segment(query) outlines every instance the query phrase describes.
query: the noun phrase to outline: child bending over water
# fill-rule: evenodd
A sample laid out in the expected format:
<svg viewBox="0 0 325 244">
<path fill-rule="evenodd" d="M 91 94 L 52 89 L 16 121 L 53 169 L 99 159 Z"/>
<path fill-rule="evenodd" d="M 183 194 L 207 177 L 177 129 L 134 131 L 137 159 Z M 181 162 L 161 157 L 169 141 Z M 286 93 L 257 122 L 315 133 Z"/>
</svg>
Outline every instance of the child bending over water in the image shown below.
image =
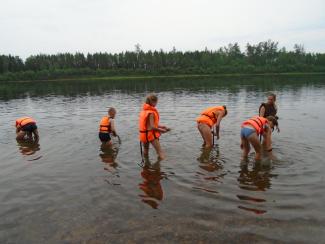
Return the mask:
<svg viewBox="0 0 325 244">
<path fill-rule="evenodd" d="M 201 112 L 201 116 L 196 119 L 198 129 L 204 141 L 204 145 L 207 149 L 208 148 L 212 147 L 213 143 L 212 141 L 213 137 L 212 133 L 217 136 L 217 139 L 221 138 L 220 137 L 219 133 L 221 120 L 227 115 L 227 111 L 226 106 L 216 106 L 214 107 L 210 107 Z M 211 132 L 211 130 L 215 125 L 216 132 Z"/>
<path fill-rule="evenodd" d="M 17 119 L 15 124 L 16 130 L 16 140 L 22 140 L 26 139 L 26 135 L 28 140 L 32 140 L 34 134 L 34 139 L 36 143 L 39 139 L 39 135 L 37 127 L 36 122 L 33 118 L 29 117 L 23 117 L 18 119 Z"/>
<path fill-rule="evenodd" d="M 255 116 L 250 119 L 243 122 L 241 126 L 241 149 L 243 150 L 242 159 L 247 160 L 250 149 L 250 145 L 253 146 L 256 153 L 255 160 L 261 160 L 261 154 L 262 146 L 259 139 L 259 135 L 262 135 L 263 139 L 263 145 L 268 154 L 269 158 L 273 158 L 272 151 L 272 142 L 271 138 L 272 132 L 275 126 L 278 126 L 278 123 L 275 117 L 269 116 L 266 118 Z"/>
</svg>

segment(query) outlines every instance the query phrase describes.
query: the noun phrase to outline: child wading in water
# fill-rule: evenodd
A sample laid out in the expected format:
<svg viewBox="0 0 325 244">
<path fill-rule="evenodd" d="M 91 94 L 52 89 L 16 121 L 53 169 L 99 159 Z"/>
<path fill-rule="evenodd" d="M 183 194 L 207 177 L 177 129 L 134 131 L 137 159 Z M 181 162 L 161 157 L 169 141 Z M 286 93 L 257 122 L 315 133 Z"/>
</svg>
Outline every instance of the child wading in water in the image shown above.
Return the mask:
<svg viewBox="0 0 325 244">
<path fill-rule="evenodd" d="M 99 139 L 101 140 L 102 144 L 102 146 L 110 146 L 112 145 L 111 136 L 112 134 L 114 137 L 118 137 L 115 127 L 114 119 L 116 115 L 116 109 L 112 107 L 113 108 L 109 108 L 108 112 L 108 116 L 105 116 L 101 119 L 99 127 Z"/>
<path fill-rule="evenodd" d="M 142 110 L 139 117 L 139 135 L 140 143 L 143 144 L 144 150 L 143 155 L 148 158 L 149 150 L 150 143 L 155 149 L 159 159 L 161 160 L 165 158 L 165 155 L 161 148 L 160 141 L 159 143 L 159 138 L 161 134 L 171 130 L 165 126 L 159 124 L 159 119 L 160 119 L 158 110 L 156 108 L 157 102 L 158 104 L 158 99 L 156 95 L 152 94 L 147 96 L 146 101 L 143 105 Z"/>
<path fill-rule="evenodd" d="M 219 133 L 220 127 L 220 123 L 223 118 L 227 115 L 227 111 L 226 106 L 214 106 L 216 107 L 212 107 L 208 108 L 201 112 L 201 116 L 196 119 L 197 123 L 198 129 L 204 141 L 203 145 L 207 148 L 211 148 L 213 145 L 213 136 L 216 135 L 218 140 L 220 137 Z M 211 132 L 211 130 L 215 125 L 215 131 Z"/>
<path fill-rule="evenodd" d="M 34 139 L 36 143 L 39 139 L 39 135 L 38 130 L 36 123 L 36 122 L 33 118 L 29 117 L 23 117 L 18 119 L 17 119 L 15 124 L 16 130 L 16 140 L 24 140 L 26 137 L 27 135 L 27 140 L 33 140 L 33 136 L 34 134 Z"/>
<path fill-rule="evenodd" d="M 268 153 L 268 155 L 271 159 L 273 158 L 272 151 L 272 142 L 271 138 L 272 132 L 275 126 L 278 126 L 278 123 L 275 117 L 269 116 L 266 118 L 255 116 L 250 119 L 243 122 L 241 126 L 241 148 L 243 151 L 242 160 L 247 160 L 250 149 L 250 144 L 253 146 L 256 153 L 255 160 L 261 160 L 261 156 L 262 146 L 259 139 L 259 135 L 263 135 L 263 145 L 265 149 Z"/>
<path fill-rule="evenodd" d="M 266 103 L 262 103 L 259 108 L 259 116 L 262 117 L 267 118 L 268 116 L 272 116 L 276 118 L 278 121 L 277 113 L 278 109 L 276 103 L 276 96 L 274 93 L 270 93 L 267 98 L 267 102 Z M 277 125 L 276 128 L 279 133 L 280 131 L 280 129 Z"/>
</svg>

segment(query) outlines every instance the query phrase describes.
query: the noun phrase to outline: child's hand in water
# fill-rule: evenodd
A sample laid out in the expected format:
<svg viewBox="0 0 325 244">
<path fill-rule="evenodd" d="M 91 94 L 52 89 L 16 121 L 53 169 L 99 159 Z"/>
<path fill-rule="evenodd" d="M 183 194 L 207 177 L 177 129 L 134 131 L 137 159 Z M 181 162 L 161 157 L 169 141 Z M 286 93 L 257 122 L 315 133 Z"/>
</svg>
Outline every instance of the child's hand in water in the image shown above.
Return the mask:
<svg viewBox="0 0 325 244">
<path fill-rule="evenodd" d="M 276 161 L 277 159 L 272 153 L 270 156 L 269 154 L 269 159 L 272 161 Z"/>
<path fill-rule="evenodd" d="M 165 127 L 161 127 L 160 129 L 161 133 L 166 133 L 171 130 L 171 129 L 164 126 Z"/>
</svg>

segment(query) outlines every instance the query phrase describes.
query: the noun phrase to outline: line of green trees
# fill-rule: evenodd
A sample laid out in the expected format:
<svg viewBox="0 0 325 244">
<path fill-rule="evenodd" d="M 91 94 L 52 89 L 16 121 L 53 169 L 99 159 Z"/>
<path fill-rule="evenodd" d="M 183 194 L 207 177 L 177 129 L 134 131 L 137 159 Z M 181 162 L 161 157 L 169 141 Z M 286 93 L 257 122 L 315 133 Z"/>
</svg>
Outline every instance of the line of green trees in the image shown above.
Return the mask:
<svg viewBox="0 0 325 244">
<path fill-rule="evenodd" d="M 245 51 L 242 51 L 238 43 L 230 44 L 217 50 L 190 51 L 184 52 L 174 49 L 168 52 L 162 50 L 158 51 L 143 51 L 138 43 L 135 47 L 135 50 L 112 54 L 108 53 L 97 53 L 84 55 L 83 53 L 61 53 L 53 55 L 40 54 L 30 56 L 24 62 L 19 56 L 4 55 L 0 55 L 0 80 L 35 80 L 64 78 L 84 76 L 138 75 L 193 74 L 257 73 L 305 72 L 325 72 L 325 54 L 321 53 L 307 53 L 302 45 L 295 45 L 293 51 L 288 51 L 284 48 L 279 48 L 278 42 L 270 40 L 253 45 L 247 43 Z"/>
</svg>

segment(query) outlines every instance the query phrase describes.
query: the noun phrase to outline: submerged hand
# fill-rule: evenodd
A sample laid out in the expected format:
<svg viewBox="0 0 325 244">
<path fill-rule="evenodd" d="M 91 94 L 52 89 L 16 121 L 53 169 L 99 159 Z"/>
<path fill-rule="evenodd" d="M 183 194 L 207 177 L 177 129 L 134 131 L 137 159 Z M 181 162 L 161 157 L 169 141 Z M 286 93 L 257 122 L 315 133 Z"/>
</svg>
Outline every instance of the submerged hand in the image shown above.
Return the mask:
<svg viewBox="0 0 325 244">
<path fill-rule="evenodd" d="M 269 156 L 269 159 L 273 161 L 276 161 L 277 159 L 273 154 Z"/>
</svg>

